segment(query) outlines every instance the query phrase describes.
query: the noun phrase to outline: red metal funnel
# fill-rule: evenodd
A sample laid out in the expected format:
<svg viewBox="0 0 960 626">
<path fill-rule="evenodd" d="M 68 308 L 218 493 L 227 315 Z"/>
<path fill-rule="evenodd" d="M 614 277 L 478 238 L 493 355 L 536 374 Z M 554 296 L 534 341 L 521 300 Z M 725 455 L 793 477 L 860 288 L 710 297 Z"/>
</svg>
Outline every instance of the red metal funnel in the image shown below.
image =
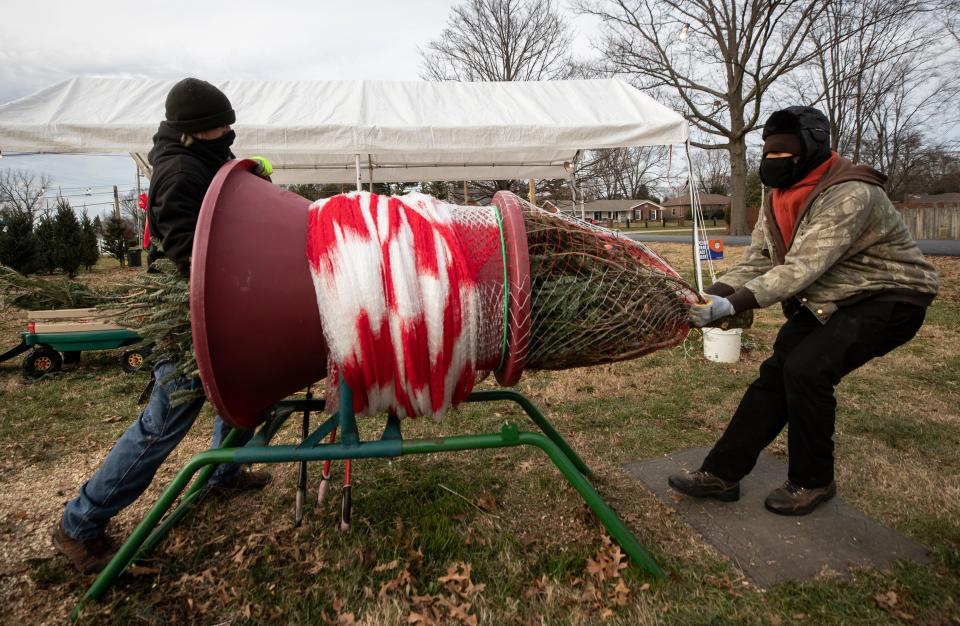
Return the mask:
<svg viewBox="0 0 960 626">
<path fill-rule="evenodd" d="M 201 379 L 207 396 L 226 423 L 242 428 L 252 428 L 261 422 L 261 412 L 279 400 L 326 376 L 327 351 L 305 250 L 309 201 L 274 185 L 250 172 L 256 164 L 249 160 L 233 160 L 222 167 L 213 180 L 203 201 L 194 241 L 190 287 L 193 340 Z"/>
</svg>

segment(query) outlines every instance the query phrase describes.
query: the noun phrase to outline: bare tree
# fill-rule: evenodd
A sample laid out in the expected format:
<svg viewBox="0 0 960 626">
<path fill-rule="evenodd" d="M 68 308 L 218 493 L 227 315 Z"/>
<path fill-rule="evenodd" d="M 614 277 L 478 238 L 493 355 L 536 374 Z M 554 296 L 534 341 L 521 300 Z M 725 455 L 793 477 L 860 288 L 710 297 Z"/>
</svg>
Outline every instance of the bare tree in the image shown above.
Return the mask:
<svg viewBox="0 0 960 626">
<path fill-rule="evenodd" d="M 894 72 L 901 77 L 885 94 L 869 119 L 869 136 L 865 142 L 863 160 L 888 175 L 887 192 L 894 198 L 902 198 L 913 182 L 927 178 L 936 154 L 947 150 L 948 140 L 943 138 L 944 131 L 957 121 L 955 107 L 951 118 L 950 109 L 960 97 L 960 88 L 956 76 L 941 74 L 936 68 L 924 63 L 915 63 L 915 56 L 896 63 Z M 935 139 L 927 142 L 925 130 L 934 135 Z"/>
<path fill-rule="evenodd" d="M 575 63 L 570 56 L 570 35 L 568 26 L 551 1 L 539 2 L 532 0 L 468 0 L 452 9 L 446 25 L 439 37 L 429 43 L 426 50 L 419 50 L 422 62 L 421 77 L 426 80 L 481 81 L 493 82 L 560 79 L 585 76 L 591 69 L 587 66 Z M 499 180 L 495 181 L 470 181 L 467 192 L 471 203 L 486 204 L 497 191 L 506 189 L 525 196 L 527 184 L 522 181 Z M 464 202 L 463 185 L 451 184 L 450 199 L 456 202 Z"/>
<path fill-rule="evenodd" d="M 754 0 L 747 2 L 732 0 L 579 0 L 577 7 L 581 12 L 599 17 L 603 24 L 603 48 L 609 71 L 631 75 L 640 87 L 660 91 L 682 110 L 701 136 L 715 139 L 692 142 L 696 147 L 727 150 L 730 154 L 732 234 L 746 234 L 746 135 L 761 124 L 763 98 L 774 82 L 808 61 L 814 52 L 808 44 L 808 36 L 813 25 L 823 12 L 830 0 Z"/>
<path fill-rule="evenodd" d="M 11 169 L 1 169 L 0 174 L 0 212 L 9 211 L 23 215 L 29 218 L 31 225 L 39 215 L 47 210 L 44 195 L 46 190 L 50 188 L 51 179 L 45 175 L 38 176 L 33 172 L 27 170 Z"/>
<path fill-rule="evenodd" d="M 960 46 L 960 8 L 955 0 L 943 0 L 940 7 L 946 16 L 945 23 L 945 27 L 947 31 L 951 36 L 956 46 Z"/>
<path fill-rule="evenodd" d="M 552 0 L 541 2 L 530 0 L 469 0 L 453 9 L 446 26 L 439 37 L 429 43 L 426 51 L 421 49 L 422 67 L 421 77 L 426 80 L 495 81 L 552 80 L 566 78 L 581 70 L 572 62 L 570 54 L 570 34 L 566 23 L 554 7 Z"/>
<path fill-rule="evenodd" d="M 609 199 L 631 199 L 646 198 L 652 187 L 662 180 L 663 173 L 659 170 L 666 157 L 666 146 L 650 146 L 648 147 L 631 147 L 597 150 L 589 152 L 576 173 L 580 187 L 587 197 Z"/>
<path fill-rule="evenodd" d="M 703 193 L 728 195 L 730 187 L 730 165 L 728 153 L 720 150 L 697 150 L 692 156 L 693 166 L 695 170 L 698 190 Z"/>
<path fill-rule="evenodd" d="M 138 198 L 135 192 L 131 191 L 123 195 L 120 199 L 121 217 L 131 231 L 135 233 L 135 237 L 139 243 L 145 228 L 146 214 L 144 210 L 139 207 Z"/>
<path fill-rule="evenodd" d="M 808 97 L 825 110 L 830 121 L 833 147 L 842 154 L 880 169 L 888 176 L 887 191 L 895 198 L 901 197 L 923 181 L 931 182 L 928 170 L 934 166 L 937 156 L 949 148 L 944 138 L 960 116 L 956 103 L 960 92 L 960 82 L 949 58 L 957 40 L 943 37 L 945 26 L 949 28 L 949 12 L 935 0 L 833 0 L 811 35 L 817 50 L 808 72 L 794 75 L 796 95 Z M 856 37 L 843 38 L 842 33 L 856 31 Z"/>
<path fill-rule="evenodd" d="M 941 36 L 931 18 L 935 7 L 927 0 L 832 0 L 811 33 L 816 52 L 805 72 L 798 72 L 794 77 L 794 99 L 815 104 L 824 110 L 830 122 L 832 148 L 856 161 L 861 161 L 865 142 L 871 134 L 871 123 L 877 112 L 900 87 L 905 79 L 914 82 L 906 73 L 920 73 L 922 81 L 928 81 L 930 61 L 942 53 Z M 846 37 L 849 32 L 855 32 L 856 36 Z"/>
</svg>

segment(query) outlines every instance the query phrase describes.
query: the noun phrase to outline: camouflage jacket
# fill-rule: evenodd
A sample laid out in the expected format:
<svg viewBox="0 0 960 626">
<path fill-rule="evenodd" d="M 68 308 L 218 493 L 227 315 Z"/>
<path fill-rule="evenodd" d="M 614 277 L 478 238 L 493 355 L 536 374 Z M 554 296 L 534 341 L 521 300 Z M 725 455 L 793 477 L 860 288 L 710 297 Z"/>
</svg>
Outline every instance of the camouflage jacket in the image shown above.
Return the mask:
<svg viewBox="0 0 960 626">
<path fill-rule="evenodd" d="M 938 278 L 935 268 L 925 259 L 883 189 L 886 177 L 869 167 L 853 165 L 849 160 L 839 157 L 811 191 L 797 220 L 794 239 L 787 248 L 772 210 L 772 194 L 768 195 L 746 251 L 741 261 L 705 291 L 729 298 L 736 311 L 767 306 L 776 303 L 796 303 L 806 307 L 824 323 L 839 307 L 870 298 L 908 302 L 927 306 L 938 293 Z"/>
</svg>

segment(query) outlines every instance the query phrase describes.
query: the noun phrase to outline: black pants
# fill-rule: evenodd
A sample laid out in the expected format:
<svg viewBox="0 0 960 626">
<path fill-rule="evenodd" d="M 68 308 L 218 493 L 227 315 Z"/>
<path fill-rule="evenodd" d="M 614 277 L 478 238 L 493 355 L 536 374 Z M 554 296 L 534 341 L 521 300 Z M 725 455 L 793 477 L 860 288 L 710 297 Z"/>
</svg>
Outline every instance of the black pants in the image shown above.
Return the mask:
<svg viewBox="0 0 960 626">
<path fill-rule="evenodd" d="M 752 470 L 761 451 L 788 425 L 789 480 L 796 485 L 809 488 L 823 487 L 833 481 L 833 440 L 836 406 L 834 388 L 844 376 L 876 357 L 883 355 L 912 338 L 923 323 L 926 309 L 920 306 L 896 302 L 867 302 L 839 309 L 824 325 L 805 307 L 793 314 L 778 333 L 772 356 L 761 365 L 758 377 L 748 388 L 724 433 L 703 462 L 702 469 L 729 481 L 738 481 Z"/>
</svg>

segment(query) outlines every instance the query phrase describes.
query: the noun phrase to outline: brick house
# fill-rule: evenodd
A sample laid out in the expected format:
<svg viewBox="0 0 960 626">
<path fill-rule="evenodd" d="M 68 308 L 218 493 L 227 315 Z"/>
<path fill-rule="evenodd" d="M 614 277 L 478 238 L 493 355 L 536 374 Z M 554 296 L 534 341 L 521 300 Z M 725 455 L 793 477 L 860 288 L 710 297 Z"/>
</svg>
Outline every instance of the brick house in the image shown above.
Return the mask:
<svg viewBox="0 0 960 626">
<path fill-rule="evenodd" d="M 662 206 L 650 200 L 625 199 L 627 200 L 595 200 L 583 203 L 582 209 L 584 217 L 588 220 L 594 220 L 598 222 L 615 222 L 624 223 L 628 221 L 659 220 L 663 212 Z M 569 201 L 544 201 L 541 206 L 549 210 L 557 210 L 580 217 L 581 213 L 581 207 L 579 203 L 574 204 Z"/>
<path fill-rule="evenodd" d="M 700 193 L 697 195 L 704 217 L 712 217 L 723 213 L 730 205 L 730 198 L 724 195 Z M 691 212 L 690 195 L 685 193 L 673 198 L 668 199 L 663 202 L 663 207 L 665 211 L 665 216 L 667 220 L 675 219 L 681 221 Z"/>
</svg>

